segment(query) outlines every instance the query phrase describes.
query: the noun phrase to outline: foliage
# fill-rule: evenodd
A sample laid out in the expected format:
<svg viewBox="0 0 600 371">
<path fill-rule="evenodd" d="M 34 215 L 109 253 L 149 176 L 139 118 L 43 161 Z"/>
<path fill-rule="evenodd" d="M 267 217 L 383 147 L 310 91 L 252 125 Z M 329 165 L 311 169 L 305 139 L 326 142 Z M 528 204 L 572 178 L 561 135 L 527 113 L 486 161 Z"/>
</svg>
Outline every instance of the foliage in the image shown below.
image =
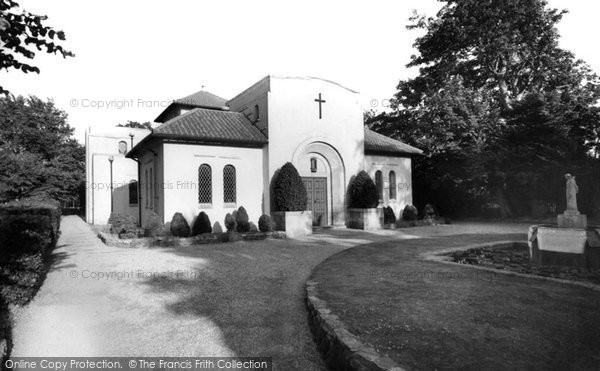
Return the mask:
<svg viewBox="0 0 600 371">
<path fill-rule="evenodd" d="M 117 234 L 121 237 L 130 238 L 136 237 L 137 233 L 137 223 L 135 217 L 131 215 L 125 215 L 113 212 L 110 215 L 108 222 L 110 226 L 110 233 Z"/>
<path fill-rule="evenodd" d="M 366 122 L 373 130 L 402 140 L 424 150 L 425 156 L 414 160 L 414 176 L 415 202 L 420 205 L 433 201 L 444 213 L 461 213 L 478 212 L 485 203 L 495 202 L 504 216 L 529 214 L 534 204 L 560 205 L 563 201 L 562 173 L 577 173 L 577 179 L 591 186 L 582 188 L 581 199 L 590 200 L 587 204 L 600 203 L 600 193 L 591 180 L 597 176 L 600 123 L 599 109 L 595 106 L 600 95 L 600 80 L 583 61 L 576 60 L 573 54 L 559 48 L 556 25 L 565 12 L 549 8 L 544 0 L 517 0 L 509 2 L 483 2 L 475 0 L 448 0 L 435 19 L 414 15 L 411 27 L 426 31 L 414 44 L 418 52 L 408 65 L 421 68 L 417 77 L 400 82 L 392 105 L 393 111 L 388 114 L 368 117 Z"/>
<path fill-rule="evenodd" d="M 412 205 L 406 205 L 402 212 L 402 220 L 405 221 L 414 221 L 418 219 L 418 211 L 416 207 Z"/>
<path fill-rule="evenodd" d="M 275 227 L 275 223 L 269 215 L 264 214 L 260 216 L 258 223 L 258 227 L 261 232 L 270 232 L 274 231 Z"/>
<path fill-rule="evenodd" d="M 8 70 L 12 68 L 27 73 L 31 72 L 40 73 L 39 68 L 31 65 L 29 61 L 35 57 L 35 50 L 42 51 L 53 54 L 60 54 L 65 58 L 69 56 L 73 58 L 74 54 L 64 49 L 59 43 L 65 40 L 65 35 L 63 31 L 58 31 L 47 25 L 46 24 L 47 16 L 41 16 L 22 10 L 17 2 L 13 0 L 0 0 L 0 70 L 4 69 Z M 0 93 L 7 93 L 7 91 L 0 86 Z"/>
<path fill-rule="evenodd" d="M 205 212 L 202 211 L 197 217 L 192 227 L 192 230 L 191 235 L 194 236 L 206 233 L 210 233 L 212 232 L 212 228 L 210 220 L 208 216 Z"/>
<path fill-rule="evenodd" d="M 190 228 L 188 223 L 185 218 L 181 213 L 177 212 L 172 218 L 170 226 L 170 230 L 172 235 L 176 237 L 188 237 L 190 234 Z"/>
<path fill-rule="evenodd" d="M 152 128 L 151 123 L 147 121 L 142 123 L 135 121 L 128 120 L 125 124 L 118 124 L 117 127 L 125 127 L 132 128 L 145 129 L 152 130 Z"/>
<path fill-rule="evenodd" d="M 144 228 L 144 232 L 145 236 L 149 237 L 153 237 L 162 235 L 166 232 L 163 224 L 162 219 L 156 212 L 150 211 L 145 221 L 143 226 Z"/>
<path fill-rule="evenodd" d="M 386 207 L 385 206 L 383 210 L 384 214 L 384 224 L 395 224 L 396 222 L 396 217 L 393 209 L 389 206 Z"/>
<path fill-rule="evenodd" d="M 307 204 L 307 193 L 303 182 L 294 165 L 289 162 L 282 166 L 274 177 L 273 182 L 273 193 L 274 211 L 305 211 Z"/>
<path fill-rule="evenodd" d="M 44 252 L 47 248 L 51 247 L 55 244 L 58 237 L 60 222 L 60 210 L 57 203 L 49 200 L 29 199 L 28 200 L 16 201 L 0 205 L 0 247 L 3 255 Z"/>
<path fill-rule="evenodd" d="M 29 98 L 8 96 L 0 99 L 0 166 L 0 202 L 8 201 L 30 197 L 43 197 L 66 201 L 78 198 L 80 188 L 83 183 L 85 168 L 85 148 L 71 137 L 73 130 L 66 122 L 66 113 L 56 108 L 52 101 L 43 101 L 36 97 Z"/>
<path fill-rule="evenodd" d="M 225 217 L 224 222 L 226 228 L 228 232 L 235 231 L 236 229 L 236 218 L 235 218 L 229 213 L 227 213 Z"/>
<path fill-rule="evenodd" d="M 422 212 L 422 218 L 425 219 L 434 219 L 438 217 L 437 212 L 434 206 L 430 204 L 426 204 L 423 209 Z"/>
<path fill-rule="evenodd" d="M 243 206 L 240 206 L 237 211 L 236 220 L 236 230 L 241 233 L 248 232 L 250 229 L 249 218 L 247 212 Z"/>
<path fill-rule="evenodd" d="M 364 171 L 360 171 L 356 177 L 351 182 L 348 190 L 349 204 L 351 208 L 373 208 L 378 206 L 379 202 L 378 193 L 375 184 L 369 175 Z"/>
</svg>

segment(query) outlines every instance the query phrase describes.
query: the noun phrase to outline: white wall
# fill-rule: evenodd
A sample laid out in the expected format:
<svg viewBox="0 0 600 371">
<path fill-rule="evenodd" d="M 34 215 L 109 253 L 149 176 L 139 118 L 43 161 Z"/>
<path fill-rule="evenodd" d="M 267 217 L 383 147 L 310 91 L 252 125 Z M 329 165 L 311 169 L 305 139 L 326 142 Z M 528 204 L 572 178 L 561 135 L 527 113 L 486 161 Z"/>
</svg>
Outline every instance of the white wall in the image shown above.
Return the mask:
<svg viewBox="0 0 600 371">
<path fill-rule="evenodd" d="M 262 203 L 264 195 L 263 180 L 263 149 L 194 145 L 166 143 L 163 146 L 164 164 L 164 194 L 165 200 L 164 221 L 168 223 L 176 212 L 181 212 L 191 226 L 196 216 L 202 211 L 207 213 L 213 226 L 217 221 L 224 230 L 224 218 L 227 213 L 231 213 L 242 205 L 247 211 L 251 222 L 258 224 L 259 217 L 263 214 Z M 204 163 L 210 164 L 212 171 L 212 194 L 213 202 L 210 207 L 198 204 L 198 167 Z M 225 205 L 223 199 L 223 168 L 230 163 L 236 170 L 236 187 L 237 201 L 235 205 Z"/>
<path fill-rule="evenodd" d="M 334 170 L 343 173 L 343 186 L 338 187 L 345 190 L 351 176 L 357 174 L 364 162 L 364 140 L 363 117 L 359 94 L 335 83 L 315 78 L 292 78 L 271 76 L 268 110 L 269 126 L 269 147 L 268 176 L 270 181 L 277 170 L 288 161 L 293 162 L 294 157 L 299 161 L 307 161 L 308 157 L 304 156 L 305 150 L 311 143 L 320 142 L 326 143 L 338 153 L 343 165 Z M 328 195 L 336 204 L 343 203 L 344 195 Z M 319 104 L 315 101 L 319 96 L 327 102 L 322 103 L 322 118 L 319 120 Z M 343 220 L 343 211 L 337 215 Z M 296 167 L 303 167 L 300 163 L 295 163 Z M 333 191 L 339 193 L 344 191 L 334 189 Z M 342 211 L 344 205 L 340 205 Z"/>
<path fill-rule="evenodd" d="M 375 174 L 378 170 L 382 171 L 383 181 L 383 206 L 391 206 L 395 213 L 397 218 L 400 216 L 402 211 L 405 206 L 412 203 L 412 181 L 411 158 L 405 157 L 396 157 L 376 155 L 365 155 L 364 164 L 364 169 L 371 177 L 375 182 Z M 389 173 L 393 170 L 396 175 L 396 183 L 397 195 L 396 199 L 390 199 L 389 185 Z"/>
<path fill-rule="evenodd" d="M 111 127 L 101 130 L 93 130 L 89 129 L 86 133 L 86 220 L 89 224 L 96 224 L 100 225 L 107 224 L 110 213 L 110 169 L 109 156 L 113 156 L 113 194 L 114 212 L 122 214 L 129 214 L 138 219 L 137 205 L 129 205 L 128 183 L 132 180 L 137 180 L 137 163 L 124 157 L 124 154 L 119 154 L 119 142 L 124 141 L 127 145 L 127 150 L 131 150 L 131 140 L 129 133 L 134 134 L 134 145 L 149 134 L 149 130 L 115 127 Z"/>
</svg>

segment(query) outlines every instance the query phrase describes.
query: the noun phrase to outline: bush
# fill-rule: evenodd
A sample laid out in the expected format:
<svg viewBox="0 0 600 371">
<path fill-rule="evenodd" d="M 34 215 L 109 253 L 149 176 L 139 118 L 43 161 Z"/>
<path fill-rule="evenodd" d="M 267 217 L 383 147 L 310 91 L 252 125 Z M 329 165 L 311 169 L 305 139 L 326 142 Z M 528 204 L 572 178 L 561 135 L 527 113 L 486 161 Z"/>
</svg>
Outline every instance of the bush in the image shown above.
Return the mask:
<svg viewBox="0 0 600 371">
<path fill-rule="evenodd" d="M 250 230 L 249 219 L 248 215 L 244 207 L 242 206 L 241 205 L 237 211 L 236 220 L 236 228 L 237 232 L 242 233 L 248 232 Z"/>
<path fill-rule="evenodd" d="M 161 217 L 156 213 L 151 211 L 148 216 L 147 216 L 143 226 L 144 230 L 144 235 L 148 237 L 152 237 L 159 236 L 164 234 L 164 226 Z"/>
<path fill-rule="evenodd" d="M 208 216 L 205 212 L 200 212 L 200 213 L 196 219 L 192 227 L 191 235 L 194 236 L 206 233 L 212 233 L 212 228 L 210 220 Z"/>
<path fill-rule="evenodd" d="M 111 213 L 108 222 L 110 225 L 110 233 L 117 234 L 121 237 L 123 235 L 135 237 L 137 233 L 137 223 L 135 217 L 128 215 L 124 215 L 116 213 Z"/>
<path fill-rule="evenodd" d="M 392 224 L 396 223 L 396 218 L 395 214 L 393 210 L 390 206 L 388 206 L 384 208 L 384 224 Z"/>
<path fill-rule="evenodd" d="M 306 210 L 307 204 L 307 193 L 303 182 L 294 165 L 288 162 L 279 170 L 273 180 L 273 206 L 275 211 L 302 211 Z"/>
<path fill-rule="evenodd" d="M 171 221 L 170 230 L 172 235 L 178 237 L 188 237 L 190 233 L 190 228 L 188 223 L 181 213 L 177 212 L 174 215 Z"/>
<path fill-rule="evenodd" d="M 426 204 L 423 209 L 422 212 L 423 219 L 436 219 L 438 215 L 436 210 L 434 206 L 430 204 Z"/>
<path fill-rule="evenodd" d="M 402 220 L 407 221 L 413 221 L 418 219 L 418 211 L 416 207 L 412 205 L 406 205 L 402 213 Z"/>
<path fill-rule="evenodd" d="M 26 253 L 44 252 L 55 245 L 59 235 L 60 219 L 61 213 L 57 202 L 49 200 L 30 200 L 16 201 L 0 205 L 0 256 L 6 256 L 14 253 L 20 255 Z"/>
<path fill-rule="evenodd" d="M 228 232 L 235 231 L 236 229 L 236 221 L 234 217 L 232 215 L 228 213 L 225 218 L 224 223 L 226 228 Z"/>
<path fill-rule="evenodd" d="M 269 215 L 264 214 L 260 216 L 258 223 L 258 227 L 261 232 L 272 232 L 275 228 L 275 224 L 274 222 Z"/>
<path fill-rule="evenodd" d="M 349 204 L 351 208 L 374 208 L 378 206 L 379 202 L 379 198 L 376 186 L 372 179 L 365 171 L 360 171 L 351 183 L 348 190 Z"/>
</svg>

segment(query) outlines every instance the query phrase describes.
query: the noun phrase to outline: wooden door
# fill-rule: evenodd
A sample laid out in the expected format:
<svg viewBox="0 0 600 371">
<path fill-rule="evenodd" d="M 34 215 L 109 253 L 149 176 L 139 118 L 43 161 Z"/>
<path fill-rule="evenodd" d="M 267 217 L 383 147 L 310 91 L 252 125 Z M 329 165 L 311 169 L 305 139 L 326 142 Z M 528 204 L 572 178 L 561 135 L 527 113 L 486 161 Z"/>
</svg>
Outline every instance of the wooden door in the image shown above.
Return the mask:
<svg viewBox="0 0 600 371">
<path fill-rule="evenodd" d="M 307 209 L 313 212 L 313 225 L 318 225 L 320 226 L 328 224 L 327 205 L 327 179 L 323 177 L 306 177 L 302 178 L 307 192 Z"/>
</svg>

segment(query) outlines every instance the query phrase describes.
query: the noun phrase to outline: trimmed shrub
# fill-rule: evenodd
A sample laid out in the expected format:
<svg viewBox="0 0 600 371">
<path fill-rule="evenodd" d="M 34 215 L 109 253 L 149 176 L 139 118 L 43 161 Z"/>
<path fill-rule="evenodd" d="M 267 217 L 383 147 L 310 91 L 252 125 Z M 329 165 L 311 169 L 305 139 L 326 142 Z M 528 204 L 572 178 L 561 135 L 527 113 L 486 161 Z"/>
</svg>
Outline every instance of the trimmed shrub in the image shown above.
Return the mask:
<svg viewBox="0 0 600 371">
<path fill-rule="evenodd" d="M 148 216 L 147 216 L 143 226 L 144 230 L 144 235 L 147 237 L 152 237 L 159 236 L 164 234 L 164 226 L 161 218 L 156 212 L 151 211 Z"/>
<path fill-rule="evenodd" d="M 396 223 L 396 218 L 395 214 L 393 210 L 390 206 L 388 206 L 384 208 L 384 224 L 392 224 Z"/>
<path fill-rule="evenodd" d="M 188 223 L 181 213 L 177 212 L 174 215 L 171 221 L 170 230 L 172 235 L 178 237 L 188 237 L 190 233 L 190 228 Z"/>
<path fill-rule="evenodd" d="M 248 215 L 244 207 L 240 206 L 237 211 L 236 220 L 236 228 L 237 232 L 242 233 L 248 232 L 250 230 L 249 219 Z"/>
<path fill-rule="evenodd" d="M 51 200 L 27 200 L 15 201 L 0 205 L 0 256 L 5 256 L 14 253 L 20 255 L 24 253 L 29 253 L 44 252 L 55 245 L 59 235 L 60 219 L 61 214 L 60 209 L 57 203 Z"/>
<path fill-rule="evenodd" d="M 119 237 L 126 236 L 137 237 L 137 223 L 135 217 L 128 215 L 124 215 L 116 213 L 111 213 L 108 222 L 110 225 L 110 233 L 119 235 Z"/>
<path fill-rule="evenodd" d="M 412 205 L 406 205 L 402 213 L 402 220 L 407 221 L 413 221 L 418 219 L 418 211 L 416 207 Z"/>
<path fill-rule="evenodd" d="M 438 215 L 437 216 L 437 212 L 435 208 L 432 204 L 426 204 L 423 209 L 422 212 L 423 219 L 436 219 Z"/>
<path fill-rule="evenodd" d="M 303 182 L 294 165 L 289 162 L 281 167 L 273 180 L 273 206 L 275 211 L 305 211 L 307 206 L 307 193 Z"/>
<path fill-rule="evenodd" d="M 236 229 L 236 221 L 234 217 L 230 214 L 226 214 L 224 222 L 226 228 L 228 232 L 235 231 Z"/>
<path fill-rule="evenodd" d="M 275 224 L 274 222 L 269 215 L 264 214 L 260 216 L 258 223 L 258 227 L 261 232 L 272 232 L 275 228 Z"/>
<path fill-rule="evenodd" d="M 212 228 L 210 220 L 208 216 L 205 212 L 200 212 L 200 213 L 196 219 L 192 227 L 191 235 L 194 236 L 206 233 L 212 233 Z"/>
<path fill-rule="evenodd" d="M 351 183 L 348 190 L 349 204 L 351 208 L 374 208 L 378 206 L 379 202 L 379 198 L 376 186 L 370 176 L 364 171 L 360 171 Z"/>
<path fill-rule="evenodd" d="M 241 241 L 242 239 L 242 235 L 241 237 L 240 233 L 233 231 L 229 231 L 226 233 L 222 234 L 222 242 L 234 242 Z"/>
</svg>

